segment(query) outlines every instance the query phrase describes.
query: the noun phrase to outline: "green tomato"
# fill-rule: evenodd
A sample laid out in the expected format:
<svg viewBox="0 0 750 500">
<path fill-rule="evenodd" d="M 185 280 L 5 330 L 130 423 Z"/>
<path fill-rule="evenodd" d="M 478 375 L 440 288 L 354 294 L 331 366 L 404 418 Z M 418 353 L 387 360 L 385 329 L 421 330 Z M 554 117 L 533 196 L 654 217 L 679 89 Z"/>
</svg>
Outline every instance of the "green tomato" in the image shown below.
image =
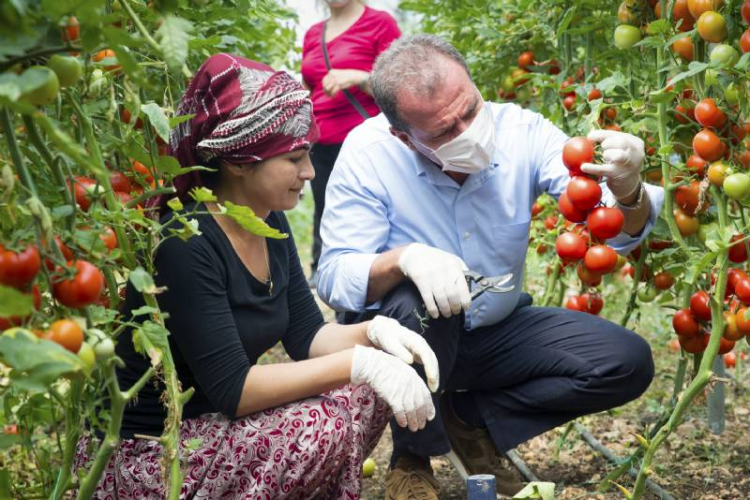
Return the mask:
<svg viewBox="0 0 750 500">
<path fill-rule="evenodd" d="M 709 234 L 713 231 L 718 231 L 718 223 L 712 222 L 708 224 L 701 224 L 698 231 L 697 235 L 700 241 L 705 244 Z"/>
<path fill-rule="evenodd" d="M 77 354 L 78 358 L 81 360 L 83 367 L 83 372 L 87 377 L 91 375 L 95 366 L 96 359 L 96 355 L 91 345 L 84 341 L 81 345 Z"/>
<path fill-rule="evenodd" d="M 369 457 L 364 461 L 363 466 L 363 477 L 367 478 L 373 476 L 376 468 L 376 464 L 373 458 Z"/>
<path fill-rule="evenodd" d="M 114 354 L 115 350 L 115 346 L 113 341 L 109 338 L 103 338 L 96 343 L 94 347 L 94 351 L 97 359 L 104 360 L 108 359 Z"/>
<path fill-rule="evenodd" d="M 107 85 L 107 80 L 102 70 L 100 69 L 94 69 L 91 74 L 90 78 L 89 87 L 89 92 L 93 98 L 99 97 Z"/>
<path fill-rule="evenodd" d="M 726 44 L 717 44 L 710 53 L 710 60 L 711 62 L 720 64 L 725 66 L 732 67 L 739 61 L 739 53 L 732 47 Z"/>
<path fill-rule="evenodd" d="M 514 92 L 515 90 L 515 84 L 512 76 L 508 74 L 504 79 L 502 83 L 502 88 L 504 92 L 509 93 Z"/>
<path fill-rule="evenodd" d="M 745 198 L 750 192 L 750 176 L 744 173 L 734 173 L 725 178 L 722 186 L 726 195 L 730 198 L 737 200 Z"/>
<path fill-rule="evenodd" d="M 718 72 L 715 70 L 711 69 L 707 69 L 705 72 L 705 76 L 704 81 L 705 81 L 705 85 L 710 86 L 718 85 Z"/>
<path fill-rule="evenodd" d="M 634 26 L 623 24 L 617 27 L 614 33 L 614 42 L 616 47 L 623 50 L 626 50 L 630 48 L 640 41 L 642 37 L 640 29 Z"/>
<path fill-rule="evenodd" d="M 657 290 L 652 286 L 648 285 L 639 289 L 637 295 L 640 302 L 647 303 L 652 302 L 656 298 L 657 294 Z"/>
<path fill-rule="evenodd" d="M 740 97 L 740 93 L 738 88 L 736 84 L 732 81 L 724 90 L 724 95 L 726 99 L 728 104 L 735 105 L 739 103 Z"/>
<path fill-rule="evenodd" d="M 49 59 L 47 66 L 55 72 L 58 78 L 61 87 L 63 88 L 75 85 L 81 77 L 83 72 L 83 66 L 77 58 L 56 54 Z"/>
<path fill-rule="evenodd" d="M 34 66 L 29 68 L 22 74 L 22 78 L 32 79 L 38 83 L 37 87 L 21 96 L 21 99 L 35 106 L 41 106 L 50 104 L 54 102 L 58 95 L 60 86 L 58 78 L 54 71 L 48 67 L 40 66 Z"/>
</svg>

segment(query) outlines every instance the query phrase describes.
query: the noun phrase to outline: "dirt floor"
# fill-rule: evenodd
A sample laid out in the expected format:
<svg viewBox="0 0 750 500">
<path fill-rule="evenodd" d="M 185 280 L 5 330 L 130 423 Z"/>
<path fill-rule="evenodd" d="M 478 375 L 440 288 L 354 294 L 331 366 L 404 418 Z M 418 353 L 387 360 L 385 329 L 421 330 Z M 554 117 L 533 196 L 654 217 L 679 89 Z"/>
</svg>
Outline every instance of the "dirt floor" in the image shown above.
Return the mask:
<svg viewBox="0 0 750 500">
<path fill-rule="evenodd" d="M 731 500 L 750 499 L 750 406 L 747 392 L 734 380 L 727 386 L 726 429 L 721 435 L 713 435 L 707 428 L 705 397 L 700 398 L 687 417 L 657 454 L 653 462 L 651 479 L 678 500 Z M 625 496 L 613 487 L 605 493 L 597 493 L 599 483 L 615 466 L 586 444 L 575 429 L 563 439 L 564 428 L 560 427 L 523 444 L 517 451 L 539 479 L 556 483 L 556 498 L 560 500 L 587 499 L 621 499 Z M 638 446 L 635 433 L 644 433 L 644 427 L 654 422 L 671 394 L 677 355 L 666 346 L 666 339 L 651 339 L 659 375 L 645 395 L 636 401 L 615 410 L 583 418 L 578 421 L 615 454 L 623 458 Z M 376 463 L 375 475 L 364 480 L 363 499 L 379 499 L 384 497 L 384 481 L 392 448 L 391 431 L 387 430 L 372 455 Z M 445 457 L 434 457 L 432 464 L 441 486 L 440 499 L 466 499 L 466 489 L 457 472 Z M 626 488 L 632 488 L 632 478 L 623 475 L 618 482 Z M 332 319 L 332 312 L 321 303 L 328 319 Z M 649 493 L 645 498 L 656 499 L 657 495 Z M 270 358 L 284 355 L 272 352 Z M 734 378 L 734 370 L 730 370 L 729 377 Z"/>
</svg>

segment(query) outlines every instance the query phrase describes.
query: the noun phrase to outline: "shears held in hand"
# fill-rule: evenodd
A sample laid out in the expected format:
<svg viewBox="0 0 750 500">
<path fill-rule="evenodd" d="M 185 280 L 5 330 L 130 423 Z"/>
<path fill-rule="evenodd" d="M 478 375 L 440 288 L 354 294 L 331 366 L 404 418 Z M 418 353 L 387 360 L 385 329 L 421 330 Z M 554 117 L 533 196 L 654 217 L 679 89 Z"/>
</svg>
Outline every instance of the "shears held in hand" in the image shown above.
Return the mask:
<svg viewBox="0 0 750 500">
<path fill-rule="evenodd" d="M 473 282 L 475 286 L 471 293 L 471 299 L 473 300 L 485 292 L 496 293 L 503 293 L 511 291 L 515 288 L 515 285 L 503 286 L 510 281 L 513 277 L 512 273 L 501 275 L 494 277 L 486 277 L 477 272 L 468 270 L 463 272 L 471 290 Z"/>
</svg>

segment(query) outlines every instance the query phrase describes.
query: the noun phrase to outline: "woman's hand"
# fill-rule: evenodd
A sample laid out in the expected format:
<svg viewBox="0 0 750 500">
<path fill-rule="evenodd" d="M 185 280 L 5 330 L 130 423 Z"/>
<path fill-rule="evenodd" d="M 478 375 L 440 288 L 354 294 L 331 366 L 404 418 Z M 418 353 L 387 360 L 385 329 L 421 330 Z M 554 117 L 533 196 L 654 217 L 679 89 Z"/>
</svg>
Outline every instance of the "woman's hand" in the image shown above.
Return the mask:
<svg viewBox="0 0 750 500">
<path fill-rule="evenodd" d="M 416 372 L 409 366 L 397 358 L 376 349 L 357 345 L 354 349 L 351 367 L 351 384 L 368 384 L 392 409 L 397 422 L 402 427 L 408 427 L 412 432 L 423 429 L 427 421 L 432 420 L 435 416 L 435 410 L 430 393 L 425 384 Z"/>
<path fill-rule="evenodd" d="M 323 78 L 322 83 L 324 92 L 331 98 L 335 97 L 340 91 L 354 86 L 358 86 L 364 91 L 369 93 L 368 85 L 369 77 L 369 73 L 361 70 L 345 69 L 331 69 L 329 73 Z"/>
<path fill-rule="evenodd" d="M 383 316 L 376 316 L 369 324 L 367 330 L 367 337 L 373 345 L 409 364 L 417 361 L 424 366 L 428 387 L 434 393 L 439 387 L 439 371 L 438 362 L 434 353 L 424 338 L 415 332 L 403 326 L 394 319 Z"/>
</svg>

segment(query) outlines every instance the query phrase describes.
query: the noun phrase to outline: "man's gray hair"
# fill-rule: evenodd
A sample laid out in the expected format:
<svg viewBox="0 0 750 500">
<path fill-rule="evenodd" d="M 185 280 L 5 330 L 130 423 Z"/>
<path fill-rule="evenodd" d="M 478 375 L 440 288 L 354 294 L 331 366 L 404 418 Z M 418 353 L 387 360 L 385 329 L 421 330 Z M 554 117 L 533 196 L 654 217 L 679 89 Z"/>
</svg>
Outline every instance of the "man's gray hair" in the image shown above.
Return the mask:
<svg viewBox="0 0 750 500">
<path fill-rule="evenodd" d="M 370 76 L 370 82 L 375 101 L 394 129 L 407 132 L 410 126 L 403 120 L 398 111 L 397 96 L 400 92 L 404 91 L 427 97 L 432 96 L 444 77 L 444 69 L 436 60 L 436 56 L 441 56 L 454 61 L 463 67 L 471 79 L 471 75 L 467 64 L 463 57 L 449 42 L 438 36 L 427 34 L 417 34 L 395 40 L 376 60 Z"/>
</svg>

